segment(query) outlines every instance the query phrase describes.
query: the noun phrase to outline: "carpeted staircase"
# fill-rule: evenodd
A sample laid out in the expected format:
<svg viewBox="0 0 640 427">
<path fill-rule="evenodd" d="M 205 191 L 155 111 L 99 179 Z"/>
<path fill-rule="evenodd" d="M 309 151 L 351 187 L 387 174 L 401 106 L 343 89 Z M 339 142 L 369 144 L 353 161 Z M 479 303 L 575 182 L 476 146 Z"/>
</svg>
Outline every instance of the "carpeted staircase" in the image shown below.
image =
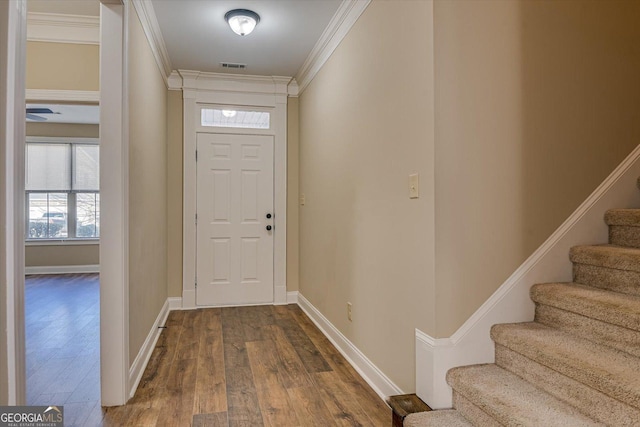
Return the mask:
<svg viewBox="0 0 640 427">
<path fill-rule="evenodd" d="M 606 213 L 605 220 L 609 227 L 609 245 L 579 246 L 571 249 L 570 258 L 573 263 L 574 282 L 538 284 L 532 287 L 530 294 L 536 305 L 535 322 L 493 325 L 491 336 L 495 343 L 495 364 L 476 365 L 454 368 L 447 373 L 447 382 L 453 389 L 454 409 L 418 413 L 407 416 L 403 424 L 408 427 L 431 426 L 445 427 L 482 426 L 640 426 L 640 209 L 614 209 Z"/>
</svg>

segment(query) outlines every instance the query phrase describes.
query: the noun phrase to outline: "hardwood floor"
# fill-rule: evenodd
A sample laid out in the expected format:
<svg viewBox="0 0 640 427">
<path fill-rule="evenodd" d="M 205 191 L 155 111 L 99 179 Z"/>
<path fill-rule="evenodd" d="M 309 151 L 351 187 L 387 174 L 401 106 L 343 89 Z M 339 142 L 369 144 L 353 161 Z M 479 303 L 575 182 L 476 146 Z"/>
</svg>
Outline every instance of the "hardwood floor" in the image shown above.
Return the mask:
<svg viewBox="0 0 640 427">
<path fill-rule="evenodd" d="M 27 276 L 25 283 L 25 310 L 27 383 L 27 404 L 32 405 L 64 405 L 66 425 L 83 425 L 93 412 L 101 416 L 100 398 L 99 329 L 99 279 L 97 274 L 81 274 L 75 275 Z"/>
<path fill-rule="evenodd" d="M 106 409 L 102 421 L 104 426 L 245 426 L 249 427 L 264 426 L 284 427 L 293 426 L 390 426 L 392 412 L 296 305 L 205 309 L 171 312 L 142 379 L 135 396 L 126 406 Z"/>
<path fill-rule="evenodd" d="M 171 312 L 151 357 L 135 395 L 125 407 L 101 408 L 99 404 L 99 300 L 97 275 L 68 276 L 34 276 L 27 279 L 27 349 L 28 378 L 27 385 L 29 404 L 64 404 L 66 426 L 192 426 L 196 427 L 239 426 L 255 427 L 260 426 L 390 426 L 392 412 L 296 305 L 219 308 Z"/>
</svg>

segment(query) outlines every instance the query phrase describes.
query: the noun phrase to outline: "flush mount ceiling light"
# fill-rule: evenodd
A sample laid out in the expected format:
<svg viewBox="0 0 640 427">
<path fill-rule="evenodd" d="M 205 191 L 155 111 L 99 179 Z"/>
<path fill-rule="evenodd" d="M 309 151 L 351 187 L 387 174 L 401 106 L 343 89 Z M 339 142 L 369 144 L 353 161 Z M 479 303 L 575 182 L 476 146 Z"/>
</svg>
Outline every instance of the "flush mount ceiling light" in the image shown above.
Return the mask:
<svg viewBox="0 0 640 427">
<path fill-rule="evenodd" d="M 225 20 L 233 31 L 237 34 L 241 36 L 247 35 L 251 33 L 259 22 L 260 18 L 258 14 L 250 10 L 242 9 L 235 9 L 225 13 Z"/>
</svg>

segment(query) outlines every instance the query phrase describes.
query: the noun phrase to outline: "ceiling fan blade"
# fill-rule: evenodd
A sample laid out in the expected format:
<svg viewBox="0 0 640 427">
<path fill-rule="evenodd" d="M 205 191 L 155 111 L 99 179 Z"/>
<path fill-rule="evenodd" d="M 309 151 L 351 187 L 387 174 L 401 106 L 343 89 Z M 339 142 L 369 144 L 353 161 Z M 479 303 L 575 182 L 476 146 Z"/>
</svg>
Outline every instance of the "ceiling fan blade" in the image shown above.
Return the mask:
<svg viewBox="0 0 640 427">
<path fill-rule="evenodd" d="M 47 119 L 43 117 L 38 116 L 33 114 L 27 113 L 26 116 L 27 119 L 30 120 L 41 122 L 43 121 L 47 121 Z"/>
<path fill-rule="evenodd" d="M 51 109 L 47 108 L 26 108 L 26 112 L 28 113 L 37 114 L 53 114 L 53 112 Z"/>
</svg>

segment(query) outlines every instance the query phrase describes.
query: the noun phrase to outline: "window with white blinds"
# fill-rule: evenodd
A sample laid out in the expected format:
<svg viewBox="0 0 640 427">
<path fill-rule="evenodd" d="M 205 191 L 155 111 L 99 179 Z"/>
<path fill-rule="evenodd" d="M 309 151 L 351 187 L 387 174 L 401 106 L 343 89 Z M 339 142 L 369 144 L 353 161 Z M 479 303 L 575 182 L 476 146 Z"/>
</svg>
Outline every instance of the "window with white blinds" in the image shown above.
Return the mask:
<svg viewBox="0 0 640 427">
<path fill-rule="evenodd" d="M 50 239 L 99 238 L 99 146 L 97 142 L 77 141 L 61 142 L 57 140 L 53 142 L 33 142 L 28 139 L 26 145 L 26 174 L 25 179 L 27 215 L 26 239 Z"/>
</svg>

